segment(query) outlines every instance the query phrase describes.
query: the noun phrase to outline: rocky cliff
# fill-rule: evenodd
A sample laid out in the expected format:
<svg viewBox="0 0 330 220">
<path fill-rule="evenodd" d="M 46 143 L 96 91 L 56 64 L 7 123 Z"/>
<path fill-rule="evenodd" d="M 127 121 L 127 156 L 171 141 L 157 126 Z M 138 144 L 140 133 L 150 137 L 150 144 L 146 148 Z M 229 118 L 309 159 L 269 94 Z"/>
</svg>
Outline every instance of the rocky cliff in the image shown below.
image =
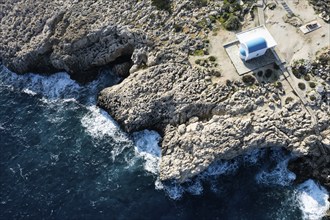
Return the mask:
<svg viewBox="0 0 330 220">
<path fill-rule="evenodd" d="M 99 68 L 114 64 L 130 62 L 130 58 L 135 48 L 145 41 L 145 36 L 137 31 L 131 30 L 129 26 L 120 24 L 119 19 L 126 19 L 125 12 L 127 17 L 131 16 L 128 12 L 134 10 L 134 5 L 126 1 L 107 1 L 101 2 L 87 1 L 29 1 L 5 1 L 1 16 L 0 48 L 1 58 L 6 66 L 10 69 L 18 73 L 24 73 L 29 71 L 43 73 L 50 73 L 62 70 L 69 72 L 72 78 L 80 82 L 86 82 L 92 80 L 97 75 Z"/>
<path fill-rule="evenodd" d="M 330 159 L 329 136 L 329 102 L 320 99 L 313 107 L 314 118 L 291 89 L 284 86 L 280 83 L 267 83 L 257 82 L 253 76 L 251 82 L 219 80 L 220 75 L 215 68 L 201 68 L 190 63 L 188 57 L 197 51 L 207 55 L 207 38 L 211 31 L 216 29 L 218 19 L 222 20 L 228 8 L 222 7 L 222 1 L 210 1 L 208 5 L 199 3 L 199 1 L 173 0 L 170 4 L 170 10 L 160 10 L 148 0 L 88 1 L 26 1 L 12 0 L 3 4 L 1 12 L 0 53 L 2 62 L 8 67 L 18 73 L 32 72 L 49 73 L 61 70 L 67 71 L 72 77 L 80 82 L 85 82 L 95 78 L 100 68 L 111 68 L 120 75 L 127 77 L 120 84 L 105 89 L 99 94 L 98 105 L 105 109 L 126 131 L 131 132 L 143 129 L 155 129 L 163 135 L 160 177 L 163 180 L 174 179 L 182 182 L 206 169 L 211 163 L 218 159 L 230 159 L 252 149 L 273 146 L 287 148 L 299 156 L 306 155 L 321 157 L 328 163 Z M 234 13 L 237 18 L 242 20 L 249 11 L 248 3 Z M 329 81 L 324 85 L 329 88 Z M 326 178 L 329 184 L 329 174 Z"/>
</svg>

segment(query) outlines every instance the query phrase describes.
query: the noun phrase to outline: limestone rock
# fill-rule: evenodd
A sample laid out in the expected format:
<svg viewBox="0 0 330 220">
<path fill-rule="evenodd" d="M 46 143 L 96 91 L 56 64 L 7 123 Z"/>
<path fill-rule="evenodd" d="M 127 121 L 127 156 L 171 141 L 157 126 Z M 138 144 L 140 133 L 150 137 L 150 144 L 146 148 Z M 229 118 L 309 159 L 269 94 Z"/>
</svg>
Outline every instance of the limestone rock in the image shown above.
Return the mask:
<svg viewBox="0 0 330 220">
<path fill-rule="evenodd" d="M 321 181 L 327 181 L 329 156 L 329 103 L 321 99 L 314 107 L 317 120 L 312 117 L 297 98 L 289 98 L 274 85 L 251 85 L 256 81 L 253 77 L 249 79 L 247 85 L 240 81 L 228 81 L 214 84 L 211 69 L 193 67 L 187 58 L 197 50 L 208 52 L 205 41 L 212 25 L 212 17 L 220 15 L 223 9 L 214 1 L 208 1 L 207 5 L 200 7 L 186 0 L 182 1 L 176 0 L 171 1 L 171 12 L 155 8 L 149 0 L 86 1 L 52 0 L 10 0 L 3 3 L 0 13 L 0 57 L 3 64 L 18 73 L 32 72 L 49 73 L 60 70 L 68 71 L 72 78 L 82 82 L 91 81 L 97 74 L 99 69 L 108 68 L 125 78 L 120 84 L 102 90 L 98 97 L 98 105 L 103 108 L 128 132 L 138 131 L 144 129 L 155 129 L 162 134 L 162 158 L 160 168 L 160 180 L 174 179 L 182 182 L 202 172 L 217 159 L 231 159 L 250 150 L 266 147 L 283 147 L 302 157 L 302 163 L 295 163 L 297 172 L 303 169 L 303 165 L 308 164 L 309 176 L 315 176 L 314 168 L 318 167 L 318 174 Z M 298 71 L 310 72 L 316 77 L 328 79 L 329 65 L 329 51 L 311 65 L 303 65 Z M 240 26 L 240 15 L 231 17 L 227 24 L 232 30 Z M 283 107 L 281 100 L 289 100 Z M 292 20 L 293 25 L 297 25 L 299 21 Z M 320 134 L 315 133 L 317 127 Z"/>
</svg>

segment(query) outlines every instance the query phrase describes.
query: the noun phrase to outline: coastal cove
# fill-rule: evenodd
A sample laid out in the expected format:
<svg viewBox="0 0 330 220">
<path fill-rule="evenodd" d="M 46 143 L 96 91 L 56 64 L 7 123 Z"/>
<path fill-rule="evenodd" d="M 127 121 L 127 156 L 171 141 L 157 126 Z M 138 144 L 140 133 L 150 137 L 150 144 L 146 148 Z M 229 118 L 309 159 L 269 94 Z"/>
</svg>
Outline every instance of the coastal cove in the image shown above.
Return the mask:
<svg viewBox="0 0 330 220">
<path fill-rule="evenodd" d="M 330 22 L 328 0 L 262 0 L 83 0 L 8 0 L 1 4 L 0 21 L 0 219 L 182 219 L 311 220 L 326 220 L 330 218 Z"/>
<path fill-rule="evenodd" d="M 0 74 L 1 110 L 0 132 L 1 142 L 1 200 L 0 211 L 1 219 L 14 217 L 18 219 L 70 219 L 74 218 L 85 219 L 95 218 L 100 219 L 218 219 L 309 219 L 313 217 L 320 218 L 329 207 L 328 195 L 324 188 L 311 180 L 299 185 L 293 184 L 295 175 L 286 169 L 290 154 L 280 149 L 254 151 L 230 161 L 220 161 L 212 165 L 205 172 L 183 184 L 177 184 L 173 182 L 159 183 L 159 148 L 158 144 L 159 136 L 156 132 L 144 131 L 130 135 L 123 132 L 110 116 L 95 106 L 97 93 L 103 86 L 115 83 L 117 79 L 106 74 L 86 86 L 81 86 L 69 79 L 67 73 L 60 73 L 47 77 L 31 74 L 20 76 L 10 72 L 3 67 Z"/>
</svg>

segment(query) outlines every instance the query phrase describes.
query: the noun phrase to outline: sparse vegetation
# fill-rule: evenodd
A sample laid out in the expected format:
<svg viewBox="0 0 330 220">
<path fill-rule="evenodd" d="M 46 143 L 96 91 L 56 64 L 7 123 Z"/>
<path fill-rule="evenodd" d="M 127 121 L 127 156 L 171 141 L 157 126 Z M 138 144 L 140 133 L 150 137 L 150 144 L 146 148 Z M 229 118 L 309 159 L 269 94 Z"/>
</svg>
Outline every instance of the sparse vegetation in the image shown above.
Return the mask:
<svg viewBox="0 0 330 220">
<path fill-rule="evenodd" d="M 197 56 L 203 56 L 204 55 L 204 51 L 202 50 L 195 50 L 194 55 Z"/>
<path fill-rule="evenodd" d="M 222 7 L 222 14 L 219 20 L 227 30 L 234 31 L 232 30 L 237 30 L 240 28 L 241 24 L 239 19 L 237 16 L 242 13 L 242 8 L 238 1 L 234 0 L 224 0 L 224 3 Z"/>
<path fill-rule="evenodd" d="M 240 22 L 237 16 L 233 15 L 230 15 L 229 17 L 224 24 L 224 27 L 228 30 L 232 31 L 234 30 L 238 30 L 240 27 Z"/>
</svg>

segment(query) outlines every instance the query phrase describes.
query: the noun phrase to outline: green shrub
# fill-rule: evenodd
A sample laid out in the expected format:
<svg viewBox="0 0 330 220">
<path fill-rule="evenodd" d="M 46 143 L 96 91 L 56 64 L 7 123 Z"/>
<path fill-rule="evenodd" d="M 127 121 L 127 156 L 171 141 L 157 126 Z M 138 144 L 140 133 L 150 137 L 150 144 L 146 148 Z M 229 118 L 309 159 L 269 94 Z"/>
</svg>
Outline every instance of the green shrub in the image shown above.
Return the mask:
<svg viewBox="0 0 330 220">
<path fill-rule="evenodd" d="M 313 95 L 311 95 L 310 98 L 311 101 L 315 101 L 316 99 L 317 98 Z"/>
<path fill-rule="evenodd" d="M 238 11 L 242 10 L 242 9 L 241 5 L 237 2 L 231 5 L 231 6 L 233 10 L 234 11 Z"/>
<path fill-rule="evenodd" d="M 226 3 L 228 4 L 225 3 L 222 8 L 223 11 L 229 13 L 230 11 L 230 4 Z"/>
<path fill-rule="evenodd" d="M 174 24 L 174 28 L 175 32 L 181 32 L 183 28 L 182 27 L 182 26 L 178 24 Z"/>
<path fill-rule="evenodd" d="M 266 78 L 270 78 L 272 75 L 273 74 L 273 70 L 269 69 L 267 69 L 265 73 Z"/>
<path fill-rule="evenodd" d="M 205 39 L 204 42 L 205 44 L 209 44 L 210 43 L 209 39 Z"/>
<path fill-rule="evenodd" d="M 291 97 L 287 97 L 285 101 L 285 104 L 287 104 L 293 101 L 293 98 Z"/>
<path fill-rule="evenodd" d="M 311 88 L 315 88 L 316 87 L 316 83 L 314 82 L 309 82 L 310 89 Z"/>
<path fill-rule="evenodd" d="M 194 55 L 197 56 L 203 56 L 204 55 L 204 51 L 202 50 L 195 50 Z"/>
<path fill-rule="evenodd" d="M 150 0 L 152 1 L 152 5 L 154 5 L 156 7 L 158 8 L 156 9 L 163 10 L 171 12 L 171 0 Z"/>
<path fill-rule="evenodd" d="M 283 86 L 281 82 L 278 81 L 275 83 L 275 87 L 280 88 L 284 87 Z"/>
<path fill-rule="evenodd" d="M 211 62 L 215 62 L 216 61 L 216 57 L 214 56 L 210 56 L 209 59 Z"/>
<path fill-rule="evenodd" d="M 224 0 L 224 4 L 229 4 L 229 5 L 236 2 L 238 0 Z"/>
<path fill-rule="evenodd" d="M 215 70 L 212 72 L 212 76 L 213 75 L 217 77 L 220 77 L 221 76 L 221 72 L 217 70 Z"/>
<path fill-rule="evenodd" d="M 293 68 L 292 71 L 293 75 L 297 78 L 299 78 L 297 79 L 301 78 L 301 75 L 298 69 L 297 68 Z"/>
<path fill-rule="evenodd" d="M 308 74 L 304 76 L 305 81 L 310 81 L 310 76 Z"/>
<path fill-rule="evenodd" d="M 207 6 L 208 0 L 195 0 L 193 1 L 197 7 L 203 7 Z"/>
<path fill-rule="evenodd" d="M 209 16 L 209 18 L 213 24 L 214 23 L 216 22 L 216 17 L 214 16 Z"/>
<path fill-rule="evenodd" d="M 298 86 L 301 90 L 305 90 L 306 89 L 306 85 L 305 84 L 300 82 L 299 84 L 298 82 Z"/>
<path fill-rule="evenodd" d="M 242 78 L 242 80 L 245 84 L 250 85 L 254 84 L 256 80 L 255 77 L 254 77 L 251 75 L 244 75 Z"/>
<path fill-rule="evenodd" d="M 262 77 L 263 75 L 263 71 L 258 71 L 257 73 L 258 77 Z"/>
<path fill-rule="evenodd" d="M 228 30 L 232 31 L 234 30 L 238 30 L 240 27 L 240 22 L 238 17 L 233 15 L 230 15 L 227 21 L 224 23 L 224 27 Z"/>
<path fill-rule="evenodd" d="M 195 59 L 195 64 L 196 64 L 200 65 L 201 63 L 201 59 L 197 59 L 196 61 Z"/>
</svg>

